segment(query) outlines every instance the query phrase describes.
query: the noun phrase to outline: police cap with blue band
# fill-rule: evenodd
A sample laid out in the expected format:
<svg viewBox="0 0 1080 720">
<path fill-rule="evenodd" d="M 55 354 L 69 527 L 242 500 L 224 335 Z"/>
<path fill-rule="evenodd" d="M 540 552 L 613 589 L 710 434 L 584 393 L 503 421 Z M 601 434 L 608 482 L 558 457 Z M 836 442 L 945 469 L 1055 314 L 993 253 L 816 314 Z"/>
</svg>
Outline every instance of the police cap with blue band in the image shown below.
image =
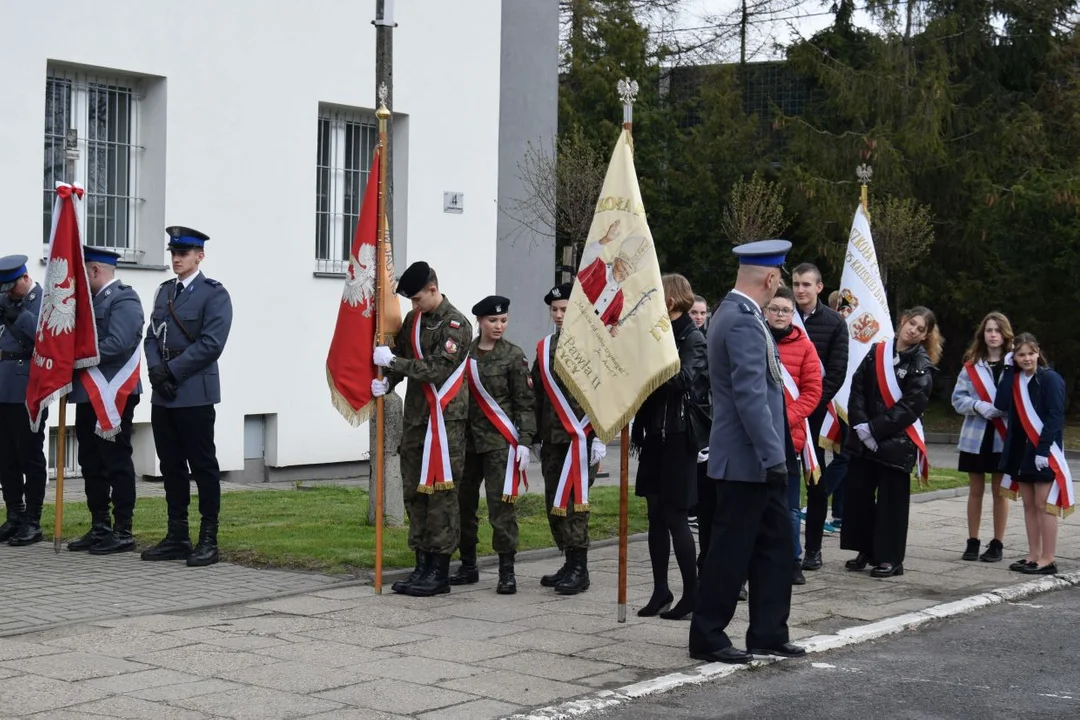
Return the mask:
<svg viewBox="0 0 1080 720">
<path fill-rule="evenodd" d="M 28 259 L 26 255 L 10 255 L 0 258 L 0 292 L 7 292 L 13 288 L 21 277 L 28 273 L 26 265 Z"/>
<path fill-rule="evenodd" d="M 203 249 L 204 243 L 210 239 L 208 235 L 194 229 L 182 226 L 169 226 L 165 231 L 169 235 L 170 239 L 168 244 L 170 248 L 187 249 Z"/>
<path fill-rule="evenodd" d="M 120 253 L 104 248 L 88 247 L 84 247 L 84 258 L 87 263 L 92 262 L 116 266 L 120 257 Z"/>
<path fill-rule="evenodd" d="M 767 267 L 782 267 L 792 246 L 790 241 L 775 239 L 769 239 L 742 244 L 734 247 L 732 251 L 739 259 L 740 265 L 753 265 Z"/>
</svg>

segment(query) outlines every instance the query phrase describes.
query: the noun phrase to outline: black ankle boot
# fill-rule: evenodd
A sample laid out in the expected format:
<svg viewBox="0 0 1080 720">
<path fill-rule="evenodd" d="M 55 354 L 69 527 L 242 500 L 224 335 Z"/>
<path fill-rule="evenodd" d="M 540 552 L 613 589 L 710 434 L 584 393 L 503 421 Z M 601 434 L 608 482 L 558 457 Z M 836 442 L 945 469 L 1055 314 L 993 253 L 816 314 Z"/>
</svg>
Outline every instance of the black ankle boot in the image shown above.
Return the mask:
<svg viewBox="0 0 1080 720">
<path fill-rule="evenodd" d="M 109 536 L 111 532 L 111 527 L 110 518 L 107 510 L 92 512 L 92 526 L 88 532 L 76 540 L 70 542 L 66 545 L 69 551 L 86 551 Z"/>
<path fill-rule="evenodd" d="M 1003 545 L 1001 541 L 997 539 L 992 539 L 988 545 L 987 550 L 981 555 L 979 559 L 984 562 L 1001 562 L 1003 555 Z"/>
<path fill-rule="evenodd" d="M 460 554 L 461 564 L 456 573 L 449 577 L 449 584 L 454 585 L 476 584 L 479 580 L 479 574 L 477 564 L 476 548 L 474 547 L 470 549 L 461 549 Z"/>
<path fill-rule="evenodd" d="M 431 554 L 417 549 L 415 553 L 416 564 L 414 569 L 407 577 L 392 584 L 391 589 L 397 593 L 404 593 L 406 589 L 419 580 L 428 570 L 432 561 Z"/>
<path fill-rule="evenodd" d="M 569 551 L 570 559 L 569 567 L 563 578 L 555 586 L 556 593 L 566 595 L 578 594 L 587 590 L 590 585 L 590 580 L 587 567 L 587 549 L 576 548 Z"/>
<path fill-rule="evenodd" d="M 212 520 L 204 519 L 201 523 L 198 543 L 187 558 L 186 564 L 190 567 L 200 567 L 210 565 L 219 562 L 219 554 L 217 542 L 218 524 L 216 519 Z"/>
<path fill-rule="evenodd" d="M 555 587 L 565 576 L 568 571 L 570 562 L 570 550 L 564 551 L 564 563 L 555 573 L 542 576 L 540 582 L 543 587 Z"/>
<path fill-rule="evenodd" d="M 515 556 L 515 552 L 499 553 L 499 577 L 496 590 L 497 594 L 515 594 L 517 589 L 514 565 Z"/>
<path fill-rule="evenodd" d="M 132 521 L 129 519 L 117 520 L 114 527 L 110 533 L 98 543 L 89 548 L 89 555 L 106 555 L 132 551 L 135 547 L 135 542 L 131 531 Z"/>
<path fill-rule="evenodd" d="M 450 592 L 449 574 L 450 554 L 432 554 L 432 561 L 426 573 L 414 583 L 405 589 L 404 593 L 410 596 L 427 597 Z"/>
<path fill-rule="evenodd" d="M 169 520 L 166 537 L 154 546 L 142 552 L 140 556 L 142 560 L 149 561 L 185 560 L 192 553 L 192 547 L 190 539 L 188 521 L 184 520 Z"/>
<path fill-rule="evenodd" d="M 27 506 L 27 510 L 23 515 L 23 522 L 15 533 L 8 541 L 10 546 L 27 546 L 42 541 L 43 537 L 40 521 L 42 510 L 41 506 Z"/>
<path fill-rule="evenodd" d="M 0 527 L 0 543 L 6 543 L 13 537 L 21 526 L 23 521 L 24 504 L 18 504 L 6 505 L 6 521 Z"/>
<path fill-rule="evenodd" d="M 967 541 L 966 548 L 961 558 L 966 561 L 975 561 L 979 559 L 980 541 L 976 538 L 969 538 Z"/>
</svg>

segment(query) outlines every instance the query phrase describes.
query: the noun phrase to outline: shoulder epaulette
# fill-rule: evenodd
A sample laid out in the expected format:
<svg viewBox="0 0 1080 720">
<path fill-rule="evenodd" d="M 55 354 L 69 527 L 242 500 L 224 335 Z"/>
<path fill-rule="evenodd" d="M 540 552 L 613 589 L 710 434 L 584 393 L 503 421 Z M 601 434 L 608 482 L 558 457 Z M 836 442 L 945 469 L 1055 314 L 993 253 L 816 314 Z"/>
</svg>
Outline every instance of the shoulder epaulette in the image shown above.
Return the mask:
<svg viewBox="0 0 1080 720">
<path fill-rule="evenodd" d="M 746 303 L 740 301 L 738 304 L 742 312 L 748 314 L 754 314 L 754 311 L 752 307 Z"/>
<path fill-rule="evenodd" d="M 176 282 L 176 278 L 171 278 L 161 283 L 159 287 L 165 287 L 169 285 L 177 283 Z"/>
<path fill-rule="evenodd" d="M 220 282 L 210 278 L 205 278 L 205 283 L 213 287 L 220 287 L 221 283 Z"/>
</svg>

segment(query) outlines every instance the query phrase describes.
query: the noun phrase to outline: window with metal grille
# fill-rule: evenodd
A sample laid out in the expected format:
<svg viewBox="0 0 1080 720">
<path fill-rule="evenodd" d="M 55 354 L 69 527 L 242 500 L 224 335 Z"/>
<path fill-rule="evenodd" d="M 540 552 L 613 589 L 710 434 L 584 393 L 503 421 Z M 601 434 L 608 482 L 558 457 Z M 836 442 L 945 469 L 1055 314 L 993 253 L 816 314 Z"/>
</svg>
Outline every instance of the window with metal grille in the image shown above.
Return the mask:
<svg viewBox="0 0 1080 720">
<path fill-rule="evenodd" d="M 137 82 L 116 77 L 107 77 L 70 72 L 51 68 L 47 77 L 44 128 L 43 241 L 47 246 L 51 229 L 52 205 L 57 181 L 79 181 L 87 191 L 82 204 L 82 228 L 86 245 L 112 248 L 121 253 L 123 261 L 137 260 L 135 237 L 140 199 L 137 194 L 139 161 L 141 148 L 138 143 L 138 108 L 139 98 Z M 69 129 L 77 133 L 77 155 L 69 168 L 65 151 L 65 139 Z"/>
<path fill-rule="evenodd" d="M 368 111 L 348 111 L 321 107 L 318 122 L 315 250 L 316 272 L 344 273 L 347 269 L 350 249 L 361 207 L 372 160 L 378 141 L 378 132 L 374 114 Z"/>
</svg>

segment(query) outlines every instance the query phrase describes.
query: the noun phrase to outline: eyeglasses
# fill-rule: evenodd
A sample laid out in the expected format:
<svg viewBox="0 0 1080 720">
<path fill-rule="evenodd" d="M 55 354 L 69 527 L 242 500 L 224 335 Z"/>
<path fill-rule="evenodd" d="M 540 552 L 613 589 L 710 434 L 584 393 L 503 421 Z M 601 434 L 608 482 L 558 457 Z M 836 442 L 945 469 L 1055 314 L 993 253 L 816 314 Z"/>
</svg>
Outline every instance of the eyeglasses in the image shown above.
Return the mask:
<svg viewBox="0 0 1080 720">
<path fill-rule="evenodd" d="M 792 315 L 794 311 L 793 309 L 782 308 L 775 306 L 769 306 L 766 308 L 767 312 L 783 317 L 784 316 Z"/>
</svg>

